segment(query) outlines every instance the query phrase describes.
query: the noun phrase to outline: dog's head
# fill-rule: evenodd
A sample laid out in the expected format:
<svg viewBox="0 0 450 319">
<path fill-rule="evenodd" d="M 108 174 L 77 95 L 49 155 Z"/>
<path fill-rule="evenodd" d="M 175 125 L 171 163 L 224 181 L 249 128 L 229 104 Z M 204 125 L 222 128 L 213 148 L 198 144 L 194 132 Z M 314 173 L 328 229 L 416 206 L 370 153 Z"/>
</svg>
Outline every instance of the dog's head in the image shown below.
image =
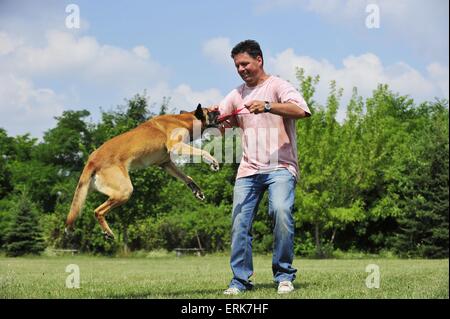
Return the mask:
<svg viewBox="0 0 450 319">
<path fill-rule="evenodd" d="M 210 110 L 207 108 L 202 108 L 200 103 L 198 105 L 195 111 L 190 112 L 186 111 L 180 111 L 180 114 L 188 113 L 193 114 L 196 118 L 202 122 L 202 129 L 213 127 L 216 128 L 220 125 L 219 119 L 220 113 L 218 110 Z"/>
<path fill-rule="evenodd" d="M 218 120 L 220 113 L 218 110 L 210 110 L 206 108 L 202 108 L 200 103 L 197 107 L 196 109 L 193 113 L 197 119 L 201 121 L 202 123 L 202 128 L 208 128 L 212 127 L 217 128 L 220 124 Z"/>
</svg>

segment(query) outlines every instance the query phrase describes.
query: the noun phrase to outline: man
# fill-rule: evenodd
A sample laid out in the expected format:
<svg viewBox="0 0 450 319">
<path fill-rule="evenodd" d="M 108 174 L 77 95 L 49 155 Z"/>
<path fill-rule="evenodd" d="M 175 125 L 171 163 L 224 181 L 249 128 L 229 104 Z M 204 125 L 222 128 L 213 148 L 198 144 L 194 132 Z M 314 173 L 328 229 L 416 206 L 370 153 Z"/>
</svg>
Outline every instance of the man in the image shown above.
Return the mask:
<svg viewBox="0 0 450 319">
<path fill-rule="evenodd" d="M 251 226 L 261 198 L 267 189 L 269 194 L 269 213 L 273 220 L 273 229 L 274 241 L 272 265 L 274 280 L 278 285 L 278 293 L 288 293 L 294 290 L 293 283 L 297 269 L 292 267 L 293 258 L 294 230 L 293 210 L 295 189 L 298 173 L 295 120 L 310 116 L 310 111 L 301 95 L 290 83 L 265 72 L 263 54 L 258 43 L 252 40 L 246 40 L 236 45 L 231 52 L 237 71 L 245 83 L 229 93 L 218 107 L 222 116 L 231 115 L 228 125 L 242 128 L 242 142 L 243 154 L 237 174 L 234 191 L 232 221 L 231 256 L 230 263 L 233 274 L 229 287 L 223 294 L 235 295 L 254 287 L 249 277 L 253 274 Z"/>
</svg>

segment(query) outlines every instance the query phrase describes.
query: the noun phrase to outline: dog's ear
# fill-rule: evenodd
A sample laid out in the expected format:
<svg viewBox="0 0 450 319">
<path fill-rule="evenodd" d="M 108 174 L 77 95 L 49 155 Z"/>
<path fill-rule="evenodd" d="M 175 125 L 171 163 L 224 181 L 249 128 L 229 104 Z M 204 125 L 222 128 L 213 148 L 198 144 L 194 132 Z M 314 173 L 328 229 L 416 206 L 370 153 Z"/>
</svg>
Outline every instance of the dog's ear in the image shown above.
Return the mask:
<svg viewBox="0 0 450 319">
<path fill-rule="evenodd" d="M 200 120 L 204 120 L 205 118 L 202 107 L 201 108 L 201 104 L 198 104 L 197 108 L 195 112 L 195 117 Z"/>
<path fill-rule="evenodd" d="M 180 114 L 190 113 L 188 111 L 182 110 L 181 109 Z"/>
</svg>

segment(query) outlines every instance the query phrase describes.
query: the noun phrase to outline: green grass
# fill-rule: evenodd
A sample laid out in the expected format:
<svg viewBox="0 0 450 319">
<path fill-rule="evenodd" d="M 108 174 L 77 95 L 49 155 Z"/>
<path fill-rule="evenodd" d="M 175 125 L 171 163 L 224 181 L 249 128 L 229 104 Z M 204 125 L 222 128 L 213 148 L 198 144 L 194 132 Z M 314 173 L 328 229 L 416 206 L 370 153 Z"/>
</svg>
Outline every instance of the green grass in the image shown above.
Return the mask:
<svg viewBox="0 0 450 319">
<path fill-rule="evenodd" d="M 85 256 L 0 258 L 0 298 L 178 298 L 194 299 L 209 298 L 224 298 L 223 291 L 227 286 L 231 275 L 228 256 L 209 255 L 201 257 L 193 256 L 184 256 L 180 258 L 168 254 L 146 258 L 114 258 Z M 348 260 L 333 259 L 329 260 L 312 260 L 297 258 L 293 264 L 298 270 L 298 276 L 295 282 L 296 289 L 292 294 L 279 296 L 272 281 L 270 256 L 254 256 L 255 273 L 253 280 L 256 286 L 253 290 L 242 295 L 238 298 L 293 298 L 297 299 L 318 298 L 449 298 L 449 260 L 432 260 L 370 259 Z M 69 264 L 77 264 L 80 269 L 80 289 L 66 289 L 66 277 L 70 275 L 64 271 Z M 366 288 L 365 281 L 368 274 L 365 270 L 368 264 L 377 264 L 380 270 L 380 288 Z"/>
</svg>

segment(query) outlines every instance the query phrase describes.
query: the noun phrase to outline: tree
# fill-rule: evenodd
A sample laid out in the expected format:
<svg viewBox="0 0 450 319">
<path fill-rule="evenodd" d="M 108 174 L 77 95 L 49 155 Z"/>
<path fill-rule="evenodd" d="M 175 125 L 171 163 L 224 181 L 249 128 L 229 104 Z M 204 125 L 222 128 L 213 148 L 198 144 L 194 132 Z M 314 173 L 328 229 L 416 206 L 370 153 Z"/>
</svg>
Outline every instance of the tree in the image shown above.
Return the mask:
<svg viewBox="0 0 450 319">
<path fill-rule="evenodd" d="M 27 254 L 38 254 L 45 249 L 45 246 L 42 237 L 41 231 L 39 227 L 39 221 L 37 212 L 35 207 L 29 198 L 27 192 L 23 191 L 19 197 L 17 206 L 14 213 L 15 215 L 12 223 L 6 237 L 6 255 L 15 257 Z"/>
<path fill-rule="evenodd" d="M 296 191 L 295 221 L 296 233 L 295 252 L 314 256 L 327 256 L 334 249 L 353 249 L 374 253 L 390 248 L 400 256 L 435 258 L 448 257 L 449 175 L 448 101 L 425 102 L 417 106 L 411 98 L 391 92 L 387 85 L 379 85 L 364 102 L 355 88 L 350 102 L 347 106 L 347 116 L 342 122 L 336 119 L 341 93 L 335 82 L 331 83 L 329 98 L 323 107 L 314 100 L 315 87 L 320 77 L 306 76 L 303 70 L 298 69 L 297 76 L 300 82 L 300 89 L 313 114 L 311 118 L 296 122 L 300 176 Z M 114 254 L 122 247 L 134 250 L 200 246 L 211 251 L 224 249 L 229 246 L 230 216 L 237 163 L 223 163 L 219 172 L 212 174 L 206 164 L 179 163 L 185 172 L 198 182 L 206 197 L 206 201 L 199 202 L 185 185 L 156 166 L 130 173 L 134 188 L 133 196 L 126 204 L 114 210 L 107 218 L 118 237 L 116 241 L 104 241 L 93 210 L 106 198 L 99 192 L 91 192 L 71 238 L 64 235 L 64 223 L 81 170 L 89 154 L 107 140 L 133 128 L 154 115 L 167 113 L 170 99 L 165 99 L 155 113 L 150 112 L 146 95 L 138 94 L 117 109 L 103 113 L 100 123 L 86 122 L 88 111 L 67 111 L 57 118 L 57 125 L 46 132 L 42 142 L 28 135 L 10 137 L 0 128 L 0 245 L 6 250 L 7 240 L 10 249 L 33 251 L 28 245 L 41 243 L 39 229 L 33 230 L 39 217 L 48 246 L 76 248 L 87 253 Z M 271 249 L 271 220 L 266 213 L 267 201 L 264 197 L 253 227 L 255 251 L 265 252 Z M 218 158 L 232 145 L 238 147 L 240 139 L 232 135 L 221 140 L 223 148 L 215 148 L 215 140 L 202 141 L 202 146 Z M 36 234 L 37 240 L 21 240 L 31 232 Z"/>
<path fill-rule="evenodd" d="M 74 171 L 78 172 L 83 168 L 86 157 L 90 151 L 89 147 L 91 143 L 91 138 L 88 125 L 83 119 L 91 114 L 86 109 L 79 111 L 64 111 L 61 117 L 54 117 L 57 121 L 56 127 L 49 130 L 44 134 L 44 143 L 40 144 L 36 152 L 40 159 L 47 164 L 53 165 L 61 169 L 61 174 L 68 175 Z"/>
<path fill-rule="evenodd" d="M 162 115 L 167 114 L 168 106 L 169 108 L 170 98 L 164 97 L 163 96 L 163 100 L 161 104 L 159 114 L 157 115 Z"/>
<path fill-rule="evenodd" d="M 338 158 L 346 154 L 340 149 L 344 146 L 342 139 L 342 128 L 336 120 L 336 114 L 339 107 L 339 100 L 342 95 L 342 89 L 338 90 L 333 80 L 330 84 L 330 94 L 325 109 L 317 108 L 312 118 L 306 120 L 309 124 L 304 125 L 297 124 L 298 138 L 299 159 L 302 169 L 302 175 L 297 192 L 300 213 L 296 215 L 298 224 L 308 223 L 313 225 L 316 250 L 316 256 L 321 257 L 325 255 L 321 245 L 326 241 L 322 237 L 327 230 L 332 230 L 332 235 L 327 244 L 333 243 L 337 228 L 346 223 L 352 222 L 360 218 L 360 209 L 346 197 L 345 184 L 341 177 L 346 175 L 341 171 L 346 169 Z M 308 99 L 312 102 L 313 84 L 312 77 L 303 78 L 302 91 L 310 92 Z M 299 80 L 302 80 L 303 73 L 299 73 Z M 318 79 L 316 76 L 316 84 Z"/>
<path fill-rule="evenodd" d="M 12 191 L 13 187 L 11 181 L 11 173 L 7 166 L 7 161 L 11 156 L 13 152 L 13 140 L 11 137 L 7 136 L 6 131 L 0 128 L 0 200 L 10 192 Z"/>
<path fill-rule="evenodd" d="M 400 208 L 405 213 L 398 219 L 399 229 L 393 239 L 393 248 L 399 255 L 412 257 L 443 258 L 449 258 L 449 180 L 448 176 L 449 168 L 449 130 L 448 101 L 439 101 L 433 104 L 425 103 L 418 109 L 415 128 L 420 128 L 410 153 L 403 153 L 405 160 L 404 171 L 400 172 L 394 191 L 398 194 Z"/>
</svg>

